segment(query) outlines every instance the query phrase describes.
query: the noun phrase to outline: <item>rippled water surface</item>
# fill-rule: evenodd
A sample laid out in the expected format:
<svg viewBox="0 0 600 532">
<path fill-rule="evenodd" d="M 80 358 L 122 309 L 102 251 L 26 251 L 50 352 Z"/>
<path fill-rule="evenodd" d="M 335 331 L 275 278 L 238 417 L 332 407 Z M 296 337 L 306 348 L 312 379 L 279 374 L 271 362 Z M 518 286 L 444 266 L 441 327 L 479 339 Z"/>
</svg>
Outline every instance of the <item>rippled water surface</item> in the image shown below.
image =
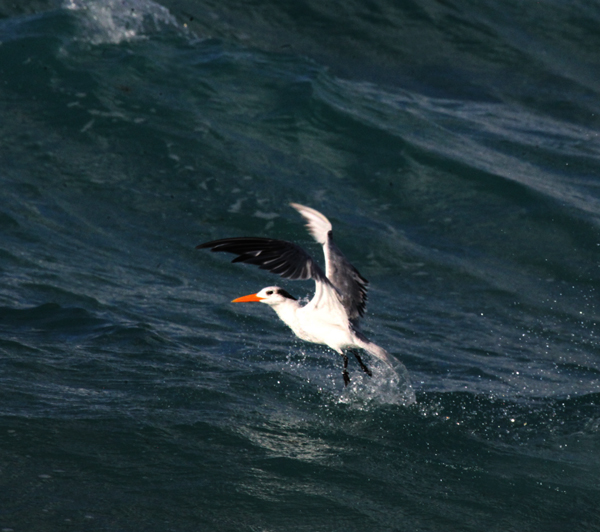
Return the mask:
<svg viewBox="0 0 600 532">
<path fill-rule="evenodd" d="M 217 2 L 198 0 L 46 0 L 0 4 L 0 530 L 431 531 L 600 531 L 600 354 L 598 324 L 600 225 L 600 3 L 593 2 L 358 2 Z M 195 248 L 201 241 L 234 236 L 270 236 L 298 242 L 321 260 L 320 251 L 289 202 L 311 205 L 331 219 L 337 243 L 371 284 L 364 332 L 406 367 L 416 396 L 410 405 L 379 361 L 364 357 L 375 372 L 370 379 L 351 360 L 351 385 L 344 389 L 340 357 L 326 348 L 301 342 L 263 305 L 231 305 L 232 299 L 278 282 L 298 298 L 310 296 L 313 283 L 283 281 L 268 273 Z"/>
</svg>

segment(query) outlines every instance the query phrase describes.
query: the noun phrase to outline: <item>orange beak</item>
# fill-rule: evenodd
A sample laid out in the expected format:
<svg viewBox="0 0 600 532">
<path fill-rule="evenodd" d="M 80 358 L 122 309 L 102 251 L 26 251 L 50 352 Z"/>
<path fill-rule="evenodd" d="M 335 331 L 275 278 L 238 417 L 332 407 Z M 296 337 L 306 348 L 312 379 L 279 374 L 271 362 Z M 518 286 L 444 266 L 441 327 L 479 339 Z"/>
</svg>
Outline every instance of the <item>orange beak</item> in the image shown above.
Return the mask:
<svg viewBox="0 0 600 532">
<path fill-rule="evenodd" d="M 263 298 L 258 297 L 257 294 L 252 294 L 240 297 L 233 300 L 231 301 L 236 303 L 243 302 L 260 302 Z"/>
</svg>

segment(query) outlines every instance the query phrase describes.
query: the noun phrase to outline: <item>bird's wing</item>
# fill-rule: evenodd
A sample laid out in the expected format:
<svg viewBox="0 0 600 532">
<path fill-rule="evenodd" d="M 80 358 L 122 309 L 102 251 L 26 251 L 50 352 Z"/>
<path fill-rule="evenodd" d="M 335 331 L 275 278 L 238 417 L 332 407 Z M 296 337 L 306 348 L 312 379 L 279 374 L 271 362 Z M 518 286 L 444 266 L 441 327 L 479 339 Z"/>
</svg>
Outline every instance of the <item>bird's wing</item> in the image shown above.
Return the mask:
<svg viewBox="0 0 600 532">
<path fill-rule="evenodd" d="M 196 249 L 210 248 L 214 252 L 226 252 L 238 255 L 232 262 L 243 262 L 256 265 L 263 269 L 292 280 L 300 280 L 313 279 L 317 282 L 330 284 L 324 272 L 305 250 L 293 243 L 286 241 L 267 238 L 253 237 L 237 237 L 211 241 L 198 245 Z"/>
<path fill-rule="evenodd" d="M 334 242 L 332 235 L 332 225 L 324 215 L 314 209 L 295 203 L 289 204 L 300 213 L 306 221 L 307 228 L 316 241 L 323 246 L 326 264 L 326 275 L 329 280 L 338 291 L 343 305 L 351 322 L 356 325 L 360 317 L 362 317 L 366 306 L 368 282 L 348 260 Z"/>
</svg>

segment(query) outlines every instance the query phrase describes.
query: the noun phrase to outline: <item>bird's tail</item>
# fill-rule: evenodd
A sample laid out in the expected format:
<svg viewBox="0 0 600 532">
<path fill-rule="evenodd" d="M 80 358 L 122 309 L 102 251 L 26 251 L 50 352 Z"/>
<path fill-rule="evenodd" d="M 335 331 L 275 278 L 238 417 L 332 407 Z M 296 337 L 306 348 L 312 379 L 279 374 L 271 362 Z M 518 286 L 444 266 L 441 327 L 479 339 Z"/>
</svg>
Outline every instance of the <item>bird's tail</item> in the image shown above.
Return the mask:
<svg viewBox="0 0 600 532">
<path fill-rule="evenodd" d="M 395 367 L 395 362 L 387 351 L 374 343 L 368 340 L 363 336 L 361 335 L 356 338 L 356 342 L 358 346 L 366 351 L 371 355 L 386 363 L 393 368 Z"/>
</svg>

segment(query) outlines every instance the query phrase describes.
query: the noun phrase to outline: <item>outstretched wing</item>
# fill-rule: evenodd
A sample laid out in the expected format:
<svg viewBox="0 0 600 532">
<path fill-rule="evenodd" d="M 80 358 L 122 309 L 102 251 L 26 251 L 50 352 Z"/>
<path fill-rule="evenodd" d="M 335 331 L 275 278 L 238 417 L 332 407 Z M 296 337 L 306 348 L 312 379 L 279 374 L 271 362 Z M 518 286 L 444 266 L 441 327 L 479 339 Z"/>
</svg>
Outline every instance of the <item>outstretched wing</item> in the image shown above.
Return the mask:
<svg viewBox="0 0 600 532">
<path fill-rule="evenodd" d="M 325 257 L 327 277 L 339 292 L 341 300 L 350 320 L 356 325 L 359 318 L 363 316 L 366 305 L 368 282 L 349 261 L 333 241 L 332 232 L 332 225 L 324 215 L 314 209 L 295 203 L 289 204 L 300 213 L 306 221 L 308 230 L 318 243 L 322 244 Z"/>
<path fill-rule="evenodd" d="M 305 280 L 309 279 L 330 284 L 324 272 L 306 251 L 295 244 L 287 241 L 256 237 L 237 237 L 211 241 L 198 245 L 196 249 L 210 248 L 214 252 L 226 252 L 238 255 L 232 262 L 243 262 L 256 265 L 263 269 L 292 280 Z"/>
</svg>

